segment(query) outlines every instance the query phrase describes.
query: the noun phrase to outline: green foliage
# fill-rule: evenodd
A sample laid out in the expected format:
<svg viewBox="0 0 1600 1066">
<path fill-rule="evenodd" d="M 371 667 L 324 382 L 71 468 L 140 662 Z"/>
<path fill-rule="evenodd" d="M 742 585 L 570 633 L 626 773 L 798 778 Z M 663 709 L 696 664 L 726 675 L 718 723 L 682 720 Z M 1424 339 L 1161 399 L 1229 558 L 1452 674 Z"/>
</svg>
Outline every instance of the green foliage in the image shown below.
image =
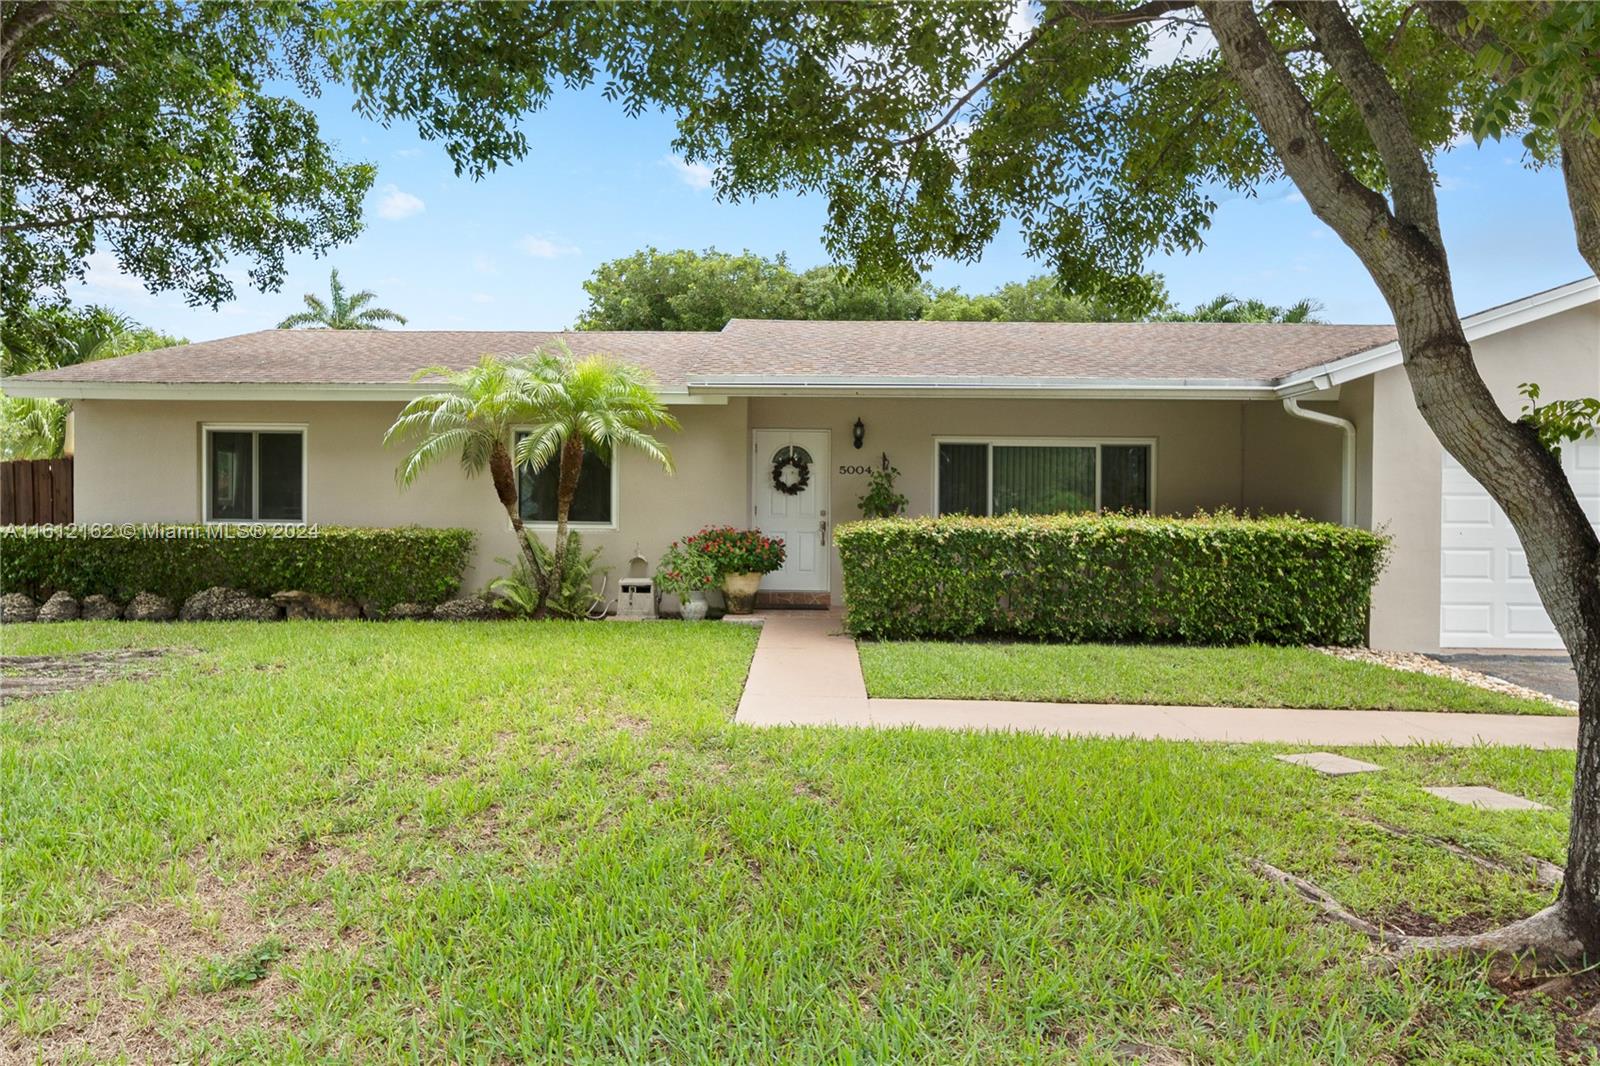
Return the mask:
<svg viewBox="0 0 1600 1066">
<path fill-rule="evenodd" d="M 718 578 L 731 573 L 769 573 L 782 568 L 786 554 L 783 539 L 769 537 L 755 529 L 742 530 L 727 526 L 713 526 L 705 528 L 683 540 L 686 547 L 699 552 L 709 560 Z"/>
<path fill-rule="evenodd" d="M 1593 107 L 1595 84 L 1600 78 L 1600 8 L 1591 3 L 1565 3 L 1535 6 L 1509 0 L 1493 0 L 1468 5 L 1462 33 L 1483 34 L 1483 43 L 1476 56 L 1477 71 L 1494 80 L 1492 90 L 1469 116 L 1471 130 L 1478 143 L 1524 128 L 1524 145 L 1538 164 L 1552 160 L 1558 149 L 1554 129 L 1586 129 L 1591 136 L 1600 137 L 1600 112 Z"/>
<path fill-rule="evenodd" d="M 846 627 L 853 633 L 891 639 L 991 635 L 1070 641 L 1171 641 L 1189 643 L 1355 644 L 1364 641 L 1371 588 L 1383 564 L 1387 539 L 1369 531 L 1291 518 L 1247 518 L 1222 513 L 1184 518 L 1114 515 L 984 518 L 885 519 L 841 525 L 836 536 L 845 581 Z"/>
<path fill-rule="evenodd" d="M 201 992 L 216 993 L 252 984 L 266 977 L 271 964 L 284 956 L 286 945 L 280 937 L 272 936 L 236 955 L 220 959 L 204 960 L 197 985 Z"/>
<path fill-rule="evenodd" d="M 248 264 L 251 283 L 266 290 L 281 284 L 288 254 L 323 252 L 356 236 L 362 204 L 375 174 L 371 165 L 342 162 L 323 138 L 314 113 L 279 89 L 286 79 L 313 96 L 326 69 L 320 57 L 327 21 L 316 4 L 152 3 L 6 5 L 7 30 L 0 66 L 0 114 L 7 150 L 0 154 L 0 300 L 9 313 L 85 274 L 87 255 L 102 250 L 152 291 L 177 290 L 193 303 L 216 306 L 236 294 L 226 268 Z"/>
<path fill-rule="evenodd" d="M 11 376 L 73 365 L 149 350 L 186 344 L 187 340 L 135 322 L 128 316 L 98 304 L 76 308 L 64 304 L 44 306 L 30 304 L 7 316 L 0 325 L 0 374 Z"/>
<path fill-rule="evenodd" d="M 1526 401 L 1521 410 L 1521 421 L 1534 427 L 1543 446 L 1559 456 L 1562 444 L 1576 442 L 1594 437 L 1600 424 L 1600 398 L 1593 397 L 1552 401 L 1546 404 L 1539 404 L 1541 392 L 1539 384 L 1526 382 L 1519 385 L 1519 392 Z"/>
<path fill-rule="evenodd" d="M 673 541 L 657 563 L 654 579 L 656 589 L 682 597 L 691 592 L 702 592 L 715 588 L 720 578 L 716 566 L 706 554 L 686 538 L 682 541 Z"/>
<path fill-rule="evenodd" d="M 1324 308 L 1318 300 L 1303 299 L 1286 307 L 1268 304 L 1258 299 L 1244 299 L 1224 293 L 1188 312 L 1170 311 L 1157 317 L 1162 321 L 1218 322 L 1239 323 L 1316 323 L 1322 321 L 1315 316 Z"/>
<path fill-rule="evenodd" d="M 48 459 L 61 457 L 64 446 L 68 408 L 66 404 L 49 398 L 6 397 L 0 394 L 0 461 L 20 459 Z"/>
<path fill-rule="evenodd" d="M 909 498 L 895 490 L 895 479 L 901 474 L 896 467 L 884 466 L 869 473 L 868 491 L 858 500 L 858 505 L 865 519 L 889 518 L 902 514 L 907 506 Z"/>
<path fill-rule="evenodd" d="M 376 330 L 384 328 L 380 323 L 391 322 L 404 326 L 407 321 L 405 317 L 387 308 L 367 306 L 377 297 L 370 289 L 347 295 L 336 268 L 330 272 L 330 299 L 325 302 L 315 294 L 307 293 L 303 298 L 307 310 L 286 316 L 278 325 L 278 329 L 292 329 L 305 326 L 333 330 Z"/>
<path fill-rule="evenodd" d="M 388 528 L 340 527 L 188 526 L 138 526 L 127 532 L 87 526 L 0 526 L 0 592 L 22 592 L 39 599 L 61 589 L 79 597 L 101 592 L 123 603 L 141 591 L 163 595 L 178 603 L 199 590 L 222 584 L 258 595 L 294 590 L 346 598 L 380 610 L 401 602 L 436 603 L 455 595 L 473 543 L 471 530 L 410 527 Z"/>
<path fill-rule="evenodd" d="M 1078 296 L 1065 291 L 1053 277 L 1037 276 L 1026 281 L 1006 283 L 990 294 L 969 295 L 956 288 L 937 290 L 921 317 L 927 320 L 944 321 L 1087 322 L 1126 321 L 1162 311 L 1169 306 L 1163 279 L 1158 275 L 1148 275 L 1148 295 L 1135 305 L 1116 304 L 1100 298 Z"/>
<path fill-rule="evenodd" d="M 1151 300 L 1137 306 L 1121 306 L 1065 293 L 1051 277 L 1039 276 L 1024 282 L 1007 283 L 990 294 L 969 295 L 956 288 L 935 290 L 926 284 L 875 283 L 855 278 L 840 267 L 821 266 L 796 274 L 783 255 L 768 259 L 748 251 L 735 255 L 710 249 L 703 253 L 686 250 L 662 252 L 652 247 L 600 265 L 584 284 L 591 304 L 579 317 L 578 328 L 592 330 L 714 331 L 734 318 L 797 320 L 1083 321 L 1124 320 L 1167 308 L 1165 289 L 1159 276 L 1151 275 Z"/>
<path fill-rule="evenodd" d="M 593 583 L 596 576 L 604 575 L 608 569 L 597 564 L 604 549 L 596 548 L 584 552 L 580 533 L 574 532 L 570 535 L 567 560 L 560 587 L 553 589 L 546 606 L 547 612 L 558 617 L 579 620 L 593 617 L 598 602 Z M 552 572 L 555 564 L 553 552 L 531 531 L 523 534 L 537 562 L 537 570 L 524 555 L 515 560 L 500 558 L 496 561 L 510 568 L 510 574 L 490 582 L 489 590 L 517 615 L 531 618 L 539 615 L 539 574 Z"/>
</svg>

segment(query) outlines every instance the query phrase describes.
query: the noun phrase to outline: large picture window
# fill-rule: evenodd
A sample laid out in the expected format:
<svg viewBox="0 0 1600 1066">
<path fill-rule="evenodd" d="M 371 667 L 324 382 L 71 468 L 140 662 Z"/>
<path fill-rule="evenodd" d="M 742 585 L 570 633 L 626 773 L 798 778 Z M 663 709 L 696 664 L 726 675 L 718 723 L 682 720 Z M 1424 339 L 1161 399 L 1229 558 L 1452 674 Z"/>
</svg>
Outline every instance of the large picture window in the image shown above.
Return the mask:
<svg viewBox="0 0 1600 1066">
<path fill-rule="evenodd" d="M 592 450 L 585 450 L 569 521 L 575 523 L 608 526 L 614 524 L 614 483 L 611 465 Z M 518 503 L 520 516 L 524 522 L 551 523 L 556 522 L 558 475 L 558 462 L 554 458 L 536 473 L 525 466 L 518 471 Z M 518 431 L 515 442 L 519 442 L 528 435 Z"/>
<path fill-rule="evenodd" d="M 983 441 L 941 441 L 937 443 L 937 513 L 982 515 L 1071 513 L 1091 511 L 1148 511 L 1153 507 L 1152 476 L 1153 443 L 1064 440 L 997 440 Z"/>
<path fill-rule="evenodd" d="M 223 522 L 303 522 L 305 518 L 305 431 L 301 428 L 204 427 L 206 521 Z"/>
</svg>

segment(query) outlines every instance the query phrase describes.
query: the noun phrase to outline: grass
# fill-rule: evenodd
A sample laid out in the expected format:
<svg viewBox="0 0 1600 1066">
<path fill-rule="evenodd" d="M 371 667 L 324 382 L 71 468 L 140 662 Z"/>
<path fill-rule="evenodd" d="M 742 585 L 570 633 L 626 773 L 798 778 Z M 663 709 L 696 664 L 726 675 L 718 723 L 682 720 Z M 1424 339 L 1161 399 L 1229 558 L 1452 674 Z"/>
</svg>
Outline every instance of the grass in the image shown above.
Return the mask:
<svg viewBox="0 0 1600 1066">
<path fill-rule="evenodd" d="M 1562 858 L 1571 753 L 1484 749 L 1351 750 L 1388 770 L 1335 781 L 1273 760 L 1279 748 L 887 730 L 754 730 L 730 722 L 755 635 L 737 626 L 303 623 L 155 626 L 89 624 L 5 628 L 7 654 L 49 654 L 134 645 L 184 647 L 131 677 L 8 706 L 1 725 L 0 1057 L 91 1062 L 150 1059 L 239 1062 L 1121 1063 L 1131 1043 L 1167 1049 L 1196 1063 L 1553 1063 L 1586 1034 L 1541 1001 L 1508 996 L 1477 965 L 1451 960 L 1374 973 L 1362 940 L 1246 870 L 1253 856 L 1319 881 L 1364 915 L 1417 927 L 1472 928 L 1532 911 L 1550 896 L 1528 877 L 1485 870 L 1419 840 L 1384 835 L 1358 819 L 1373 818 L 1453 839 L 1492 856 Z M 1527 795 L 1557 810 L 1494 814 L 1443 804 L 1418 785 L 1479 782 Z"/>
<path fill-rule="evenodd" d="M 1552 715 L 1572 713 L 1548 702 L 1509 696 L 1449 679 L 1335 658 L 1309 648 L 1256 646 L 1226 647 L 1019 643 L 863 642 L 858 646 L 869 694 L 874 697 L 984 699 L 1096 703 L 1137 703 L 1174 705 L 1446 711 Z"/>
</svg>

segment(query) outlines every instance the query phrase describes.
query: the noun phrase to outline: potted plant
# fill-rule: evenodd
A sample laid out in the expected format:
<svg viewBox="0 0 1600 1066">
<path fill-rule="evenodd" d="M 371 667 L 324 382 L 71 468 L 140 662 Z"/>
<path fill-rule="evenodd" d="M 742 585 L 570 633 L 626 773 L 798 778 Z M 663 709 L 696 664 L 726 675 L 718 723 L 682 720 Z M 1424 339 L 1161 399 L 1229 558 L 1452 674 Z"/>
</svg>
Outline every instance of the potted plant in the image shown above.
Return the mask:
<svg viewBox="0 0 1600 1066">
<path fill-rule="evenodd" d="M 678 596 L 681 604 L 681 616 L 686 621 L 697 621 L 705 619 L 708 609 L 705 592 L 716 587 L 718 575 L 712 560 L 692 543 L 693 538 L 686 538 L 684 542 L 674 541 L 658 562 L 655 575 L 655 584 L 658 589 Z"/>
<path fill-rule="evenodd" d="M 741 530 L 730 527 L 706 527 L 686 541 L 710 560 L 726 598 L 728 614 L 751 614 L 762 574 L 780 569 L 785 561 L 785 547 L 781 538 L 770 537 L 758 530 Z"/>
</svg>

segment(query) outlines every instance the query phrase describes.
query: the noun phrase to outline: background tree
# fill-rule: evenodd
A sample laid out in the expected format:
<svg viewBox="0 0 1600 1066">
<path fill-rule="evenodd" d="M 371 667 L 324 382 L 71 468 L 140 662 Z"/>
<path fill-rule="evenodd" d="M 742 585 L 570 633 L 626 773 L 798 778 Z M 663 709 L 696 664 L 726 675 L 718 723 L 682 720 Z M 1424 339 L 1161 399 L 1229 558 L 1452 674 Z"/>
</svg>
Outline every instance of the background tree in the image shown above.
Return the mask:
<svg viewBox="0 0 1600 1066">
<path fill-rule="evenodd" d="M 246 261 L 253 284 L 265 289 L 280 285 L 287 253 L 326 251 L 359 232 L 361 203 L 374 178 L 371 166 L 338 160 L 307 107 L 272 90 L 286 78 L 313 95 L 325 70 L 317 34 L 324 23 L 316 5 L 199 3 L 65 3 L 48 0 L 4 0 L 0 10 L 0 300 L 8 316 L 84 273 L 88 254 L 100 248 L 153 291 L 178 290 L 194 303 L 216 305 L 235 295 L 224 265 Z"/>
<path fill-rule="evenodd" d="M 287 316 L 278 324 L 277 329 L 292 329 L 303 327 L 333 330 L 376 330 L 384 328 L 380 323 L 393 322 L 404 326 L 407 321 L 403 316 L 387 308 L 369 306 L 376 296 L 370 289 L 347 295 L 336 268 L 330 272 L 330 298 L 325 302 L 315 294 L 307 293 L 302 297 L 307 309 Z"/>
<path fill-rule="evenodd" d="M 1053 279 L 1045 276 L 1003 285 L 991 294 L 969 295 L 956 288 L 935 291 L 925 283 L 864 282 L 838 266 L 819 266 L 797 274 L 788 265 L 786 257 L 766 258 L 747 251 L 735 255 L 711 249 L 703 252 L 648 249 L 600 265 L 583 285 L 591 301 L 577 323 L 581 330 L 719 330 L 732 318 L 829 320 L 1094 321 L 1126 320 L 1169 306 L 1160 276 L 1149 277 L 1151 297 L 1147 304 L 1131 308 L 1064 293 Z"/>
<path fill-rule="evenodd" d="M 658 427 L 678 429 L 677 421 L 661 402 L 648 372 L 599 355 L 576 359 L 561 345 L 557 351 L 543 353 L 529 366 L 531 410 L 526 433 L 514 450 L 517 465 L 538 472 L 553 461 L 557 463 L 556 523 L 552 566 L 546 571 L 535 571 L 539 579 L 539 595 L 534 614 L 542 614 L 553 593 L 563 587 L 569 556 L 569 520 L 585 453 L 592 450 L 611 463 L 622 448 L 640 452 L 670 473 L 674 467 L 668 449 L 651 434 Z"/>
<path fill-rule="evenodd" d="M 1258 299 L 1247 299 L 1224 293 L 1186 312 L 1173 310 L 1157 316 L 1163 321 L 1217 322 L 1244 323 L 1316 323 L 1321 321 L 1316 315 L 1323 309 L 1319 301 L 1308 298 L 1287 306 L 1270 305 Z"/>
<path fill-rule="evenodd" d="M 364 46 L 333 57 L 366 106 L 411 119 L 460 158 L 510 158 L 526 150 L 520 115 L 546 105 L 558 84 L 587 85 L 604 72 L 607 96 L 634 112 L 661 106 L 678 114 L 677 151 L 690 161 L 714 163 L 717 193 L 734 198 L 789 190 L 826 198 L 825 244 L 859 275 L 910 280 L 936 258 L 975 259 L 1009 217 L 1067 290 L 1125 306 L 1151 301 L 1142 266 L 1149 254 L 1198 249 L 1221 190 L 1246 193 L 1285 176 L 1362 263 L 1389 305 L 1418 409 L 1446 449 L 1486 488 L 1517 530 L 1542 601 L 1573 658 L 1580 680 L 1580 732 L 1567 876 L 1558 903 L 1523 923 L 1470 940 L 1469 948 L 1600 953 L 1600 542 L 1537 427 L 1504 417 L 1474 364 L 1454 300 L 1429 158 L 1465 129 L 1486 136 L 1522 133 L 1534 166 L 1560 160 L 1580 252 L 1600 272 L 1600 10 L 1595 5 L 1373 1 L 1354 8 L 1316 0 L 1282 0 L 1264 7 L 1221 0 L 1047 0 L 1030 8 L 1033 25 L 1018 29 L 1010 0 L 953 4 L 571 5 L 341 6 L 338 23 Z M 1164 63 L 1152 60 L 1152 34 L 1200 35 L 1199 46 Z M 446 128 L 464 110 L 479 120 L 469 137 Z"/>
<path fill-rule="evenodd" d="M 18 314 L 8 316 L 0 328 L 0 375 L 29 373 L 187 343 L 185 339 L 162 333 L 109 308 L 97 305 L 78 308 L 60 306 L 28 307 Z M 69 403 L 47 398 L 0 397 L 0 459 L 46 459 L 62 456 Z"/>
</svg>

